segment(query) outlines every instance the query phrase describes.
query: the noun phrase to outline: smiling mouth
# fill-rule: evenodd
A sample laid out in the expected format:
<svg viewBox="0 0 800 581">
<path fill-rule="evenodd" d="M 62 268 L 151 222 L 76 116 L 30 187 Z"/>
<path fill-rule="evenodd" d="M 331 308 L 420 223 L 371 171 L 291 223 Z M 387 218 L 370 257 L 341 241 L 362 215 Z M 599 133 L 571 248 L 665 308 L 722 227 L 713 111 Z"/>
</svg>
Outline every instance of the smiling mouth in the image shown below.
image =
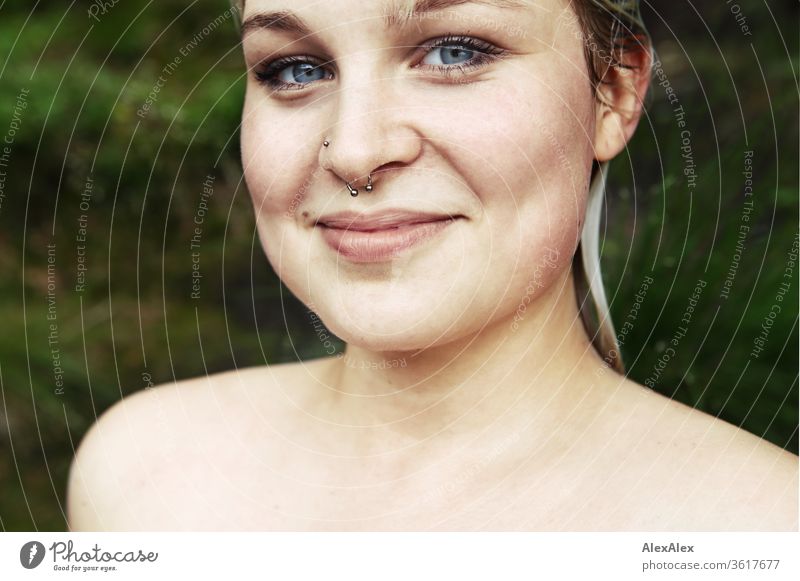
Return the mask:
<svg viewBox="0 0 800 581">
<path fill-rule="evenodd" d="M 323 239 L 330 248 L 349 261 L 358 263 L 381 262 L 390 260 L 425 241 L 434 238 L 461 216 L 429 215 L 403 215 L 388 213 L 382 215 L 366 218 L 361 216 L 355 217 L 349 214 L 331 217 L 319 220 L 316 226 L 320 229 Z"/>
</svg>

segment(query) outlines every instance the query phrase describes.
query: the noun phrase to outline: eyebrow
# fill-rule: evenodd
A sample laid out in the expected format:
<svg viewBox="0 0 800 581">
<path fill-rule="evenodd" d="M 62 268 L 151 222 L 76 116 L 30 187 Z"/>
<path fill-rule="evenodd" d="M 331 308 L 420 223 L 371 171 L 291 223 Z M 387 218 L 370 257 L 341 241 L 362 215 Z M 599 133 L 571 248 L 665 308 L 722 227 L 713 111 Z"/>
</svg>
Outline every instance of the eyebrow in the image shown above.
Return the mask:
<svg viewBox="0 0 800 581">
<path fill-rule="evenodd" d="M 465 4 L 478 4 L 501 8 L 521 8 L 527 4 L 526 0 L 416 0 L 410 9 L 406 8 L 406 3 L 390 2 L 385 10 L 383 19 L 385 28 L 402 27 L 410 21 L 422 15 Z M 308 36 L 312 34 L 310 27 L 299 17 L 292 12 L 284 10 L 252 15 L 244 21 L 241 28 L 243 36 L 254 30 L 272 30 L 289 33 L 299 36 Z"/>
<path fill-rule="evenodd" d="M 430 13 L 465 4 L 476 4 L 485 5 L 497 8 L 520 8 L 526 5 L 526 0 L 416 0 L 410 10 L 406 8 L 407 3 L 391 4 L 384 14 L 384 27 L 389 28 L 396 26 L 403 26 L 413 19 L 421 16 Z"/>
</svg>

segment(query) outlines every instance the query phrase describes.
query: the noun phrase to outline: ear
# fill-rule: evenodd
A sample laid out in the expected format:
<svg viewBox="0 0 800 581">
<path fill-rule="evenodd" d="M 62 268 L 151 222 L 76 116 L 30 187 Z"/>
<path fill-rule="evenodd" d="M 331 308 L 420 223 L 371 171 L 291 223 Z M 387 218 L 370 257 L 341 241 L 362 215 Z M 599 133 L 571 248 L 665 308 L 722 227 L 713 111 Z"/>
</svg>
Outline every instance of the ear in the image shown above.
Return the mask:
<svg viewBox="0 0 800 581">
<path fill-rule="evenodd" d="M 608 161 L 622 151 L 632 136 L 638 124 L 643 108 L 643 102 L 650 82 L 652 59 L 652 49 L 647 39 L 642 37 L 633 36 L 628 38 L 620 52 L 620 65 L 607 67 L 604 75 L 597 88 L 596 126 L 594 143 L 595 157 L 600 162 Z"/>
</svg>

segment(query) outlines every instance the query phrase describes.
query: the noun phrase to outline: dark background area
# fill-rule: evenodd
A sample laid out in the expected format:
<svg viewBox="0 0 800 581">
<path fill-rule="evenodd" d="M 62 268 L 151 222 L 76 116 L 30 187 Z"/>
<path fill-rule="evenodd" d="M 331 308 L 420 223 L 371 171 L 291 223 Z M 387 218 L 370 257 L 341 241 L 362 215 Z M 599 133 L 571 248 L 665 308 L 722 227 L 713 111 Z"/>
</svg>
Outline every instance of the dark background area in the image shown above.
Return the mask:
<svg viewBox="0 0 800 581">
<path fill-rule="evenodd" d="M 6 164 L 0 167 L 0 221 L 0 525 L 3 530 L 65 530 L 65 481 L 74 448 L 98 415 L 122 397 L 153 384 L 235 368 L 325 355 L 307 310 L 282 287 L 261 253 L 239 163 L 238 128 L 245 74 L 234 21 L 225 2 L 121 1 L 90 19 L 90 2 L 5 2 L 0 5 L 0 141 Z M 624 339 L 623 356 L 631 378 L 797 453 L 798 265 L 789 262 L 798 242 L 797 5 L 793 2 L 679 2 L 643 2 L 645 17 L 664 71 L 654 82 L 648 109 L 628 150 L 611 163 L 602 261 L 615 326 L 619 332 L 635 305 L 640 305 Z M 213 175 L 213 193 L 201 228 L 201 298 L 192 300 L 192 236 L 206 178 Z M 688 325 L 681 323 L 699 279 L 705 282 Z M 753 196 L 745 197 L 745 156 L 751 151 Z M 161 74 L 165 81 L 145 115 L 137 116 Z M 762 352 L 754 355 L 754 341 L 768 329 Z M 672 357 L 664 359 L 675 333 L 681 335 Z M 178 56 L 182 60 L 165 75 L 164 68 Z M 645 276 L 655 281 L 642 295 Z M 679 102 L 668 102 L 667 84 Z M 682 128 L 675 107 L 683 106 Z"/>
</svg>

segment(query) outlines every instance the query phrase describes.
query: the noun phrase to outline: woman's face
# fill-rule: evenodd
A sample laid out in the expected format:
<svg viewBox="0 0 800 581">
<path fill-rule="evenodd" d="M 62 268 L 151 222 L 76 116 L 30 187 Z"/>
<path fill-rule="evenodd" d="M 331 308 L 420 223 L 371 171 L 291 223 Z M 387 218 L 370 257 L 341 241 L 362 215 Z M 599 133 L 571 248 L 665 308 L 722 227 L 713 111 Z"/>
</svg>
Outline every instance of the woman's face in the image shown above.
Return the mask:
<svg viewBox="0 0 800 581">
<path fill-rule="evenodd" d="M 420 11 L 405 21 L 388 11 L 398 2 L 350 0 L 246 0 L 243 49 L 249 70 L 241 136 L 245 177 L 254 202 L 260 239 L 269 261 L 292 292 L 318 314 L 329 329 L 347 342 L 382 351 L 424 348 L 466 336 L 490 322 L 511 318 L 520 306 L 551 290 L 570 266 L 581 229 L 594 150 L 596 109 L 584 60 L 581 28 L 566 0 L 542 0 L 512 8 L 513 1 L 417 1 Z M 360 190 L 356 197 L 349 195 L 345 180 Z M 373 191 L 365 191 L 366 177 L 372 172 Z"/>
</svg>

